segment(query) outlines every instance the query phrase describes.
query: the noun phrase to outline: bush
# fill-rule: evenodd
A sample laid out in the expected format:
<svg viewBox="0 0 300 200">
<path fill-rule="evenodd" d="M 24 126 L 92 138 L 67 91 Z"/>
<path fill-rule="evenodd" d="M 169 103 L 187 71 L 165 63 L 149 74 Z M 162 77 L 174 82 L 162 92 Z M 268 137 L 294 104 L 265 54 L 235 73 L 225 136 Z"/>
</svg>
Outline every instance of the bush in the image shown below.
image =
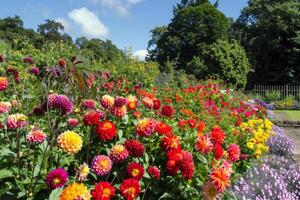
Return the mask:
<svg viewBox="0 0 300 200">
<path fill-rule="evenodd" d="M 247 76 L 250 70 L 249 63 L 245 52 L 243 48 L 234 40 L 230 43 L 226 41 L 218 40 L 217 42 L 211 45 L 206 47 L 203 56 L 195 57 L 188 63 L 187 68 L 187 72 L 190 73 L 195 74 L 196 77 L 202 79 L 212 76 L 219 78 L 224 80 L 233 86 L 237 88 L 244 88 L 247 82 Z"/>
<path fill-rule="evenodd" d="M 276 101 L 275 104 L 276 109 L 284 110 L 285 109 L 294 109 L 297 103 L 296 102 L 294 99 L 294 97 L 289 95 L 289 97 L 288 95 L 285 99 L 278 101 Z"/>
<path fill-rule="evenodd" d="M 266 91 L 266 96 L 265 100 L 269 102 L 274 102 L 279 100 L 281 95 L 279 91 L 273 90 L 275 91 L 268 91 L 270 90 Z"/>
</svg>

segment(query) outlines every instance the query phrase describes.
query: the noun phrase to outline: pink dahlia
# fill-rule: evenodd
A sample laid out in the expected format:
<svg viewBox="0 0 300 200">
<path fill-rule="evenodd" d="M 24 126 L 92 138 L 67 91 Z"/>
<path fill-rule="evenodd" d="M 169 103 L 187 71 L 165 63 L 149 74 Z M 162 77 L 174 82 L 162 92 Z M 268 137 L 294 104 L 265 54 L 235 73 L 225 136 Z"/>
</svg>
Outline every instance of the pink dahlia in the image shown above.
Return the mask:
<svg viewBox="0 0 300 200">
<path fill-rule="evenodd" d="M 8 81 L 6 77 L 0 77 L 0 91 L 3 91 L 7 89 L 8 85 Z"/>
<path fill-rule="evenodd" d="M 85 109 L 95 109 L 96 105 L 96 101 L 95 101 L 91 99 L 85 99 L 87 100 L 83 100 L 82 105 Z"/>
<path fill-rule="evenodd" d="M 228 154 L 230 161 L 235 162 L 239 160 L 240 158 L 240 153 L 241 155 L 240 148 L 237 144 L 230 144 L 227 151 L 228 153 Z"/>
<path fill-rule="evenodd" d="M 58 95 L 54 93 L 55 94 L 51 94 L 48 96 L 48 100 L 47 100 L 49 108 L 56 109 L 60 110 L 63 115 L 68 114 L 72 112 L 73 110 L 73 103 L 67 96 L 63 95 Z"/>
<path fill-rule="evenodd" d="M 28 143 L 41 143 L 45 141 L 47 137 L 47 135 L 45 133 L 38 129 L 33 129 L 32 131 L 27 134 L 26 139 Z"/>
<path fill-rule="evenodd" d="M 103 155 L 98 155 L 93 158 L 91 165 L 91 169 L 99 176 L 103 176 L 109 174 L 111 170 L 112 166 L 112 162 L 110 158 L 110 157 Z"/>
<path fill-rule="evenodd" d="M 11 109 L 11 103 L 9 102 L 0 102 L 0 113 L 9 113 L 9 112 Z"/>
<path fill-rule="evenodd" d="M 114 106 L 115 99 L 109 95 L 105 95 L 101 98 L 100 103 L 103 108 L 112 108 L 110 107 Z"/>
<path fill-rule="evenodd" d="M 118 107 L 114 106 L 110 108 L 110 113 L 116 117 L 119 118 L 123 118 L 127 113 L 127 109 L 125 104 L 124 106 L 120 107 Z"/>
<path fill-rule="evenodd" d="M 117 107 L 121 107 L 127 105 L 128 101 L 126 98 L 121 97 L 117 97 L 115 100 L 114 106 Z"/>
<path fill-rule="evenodd" d="M 45 179 L 45 182 L 51 190 L 62 187 L 67 183 L 68 179 L 68 173 L 62 168 L 58 168 L 53 170 L 48 173 Z"/>
<path fill-rule="evenodd" d="M 124 145 L 116 145 L 110 150 L 110 154 L 109 155 L 113 162 L 116 163 L 120 163 L 129 157 L 129 153 L 127 149 L 126 149 Z"/>
<path fill-rule="evenodd" d="M 27 116 L 26 116 L 22 114 L 12 114 L 14 115 L 9 115 L 6 122 L 6 125 L 8 129 L 13 129 L 25 127 L 27 124 Z"/>
<path fill-rule="evenodd" d="M 35 67 L 37 66 L 32 66 L 31 68 L 30 66 L 29 73 L 34 75 L 37 76 L 41 73 L 40 72 L 39 68 Z"/>
<path fill-rule="evenodd" d="M 75 127 L 79 124 L 79 123 L 78 119 L 74 118 L 69 118 L 67 121 L 68 126 Z"/>
</svg>

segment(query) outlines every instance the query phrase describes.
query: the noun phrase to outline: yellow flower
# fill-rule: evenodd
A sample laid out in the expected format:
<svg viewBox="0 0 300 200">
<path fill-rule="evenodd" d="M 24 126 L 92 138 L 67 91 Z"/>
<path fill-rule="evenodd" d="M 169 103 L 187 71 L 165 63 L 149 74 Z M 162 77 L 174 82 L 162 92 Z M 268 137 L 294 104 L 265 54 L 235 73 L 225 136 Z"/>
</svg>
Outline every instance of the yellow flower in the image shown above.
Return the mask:
<svg viewBox="0 0 300 200">
<path fill-rule="evenodd" d="M 246 148 L 253 149 L 254 147 L 254 143 L 250 142 L 247 142 L 246 146 L 248 147 Z"/>
<path fill-rule="evenodd" d="M 81 150 L 82 146 L 82 139 L 76 132 L 72 131 L 66 131 L 60 135 L 59 136 L 57 140 L 58 145 L 61 149 L 67 153 L 72 154 L 76 153 Z"/>
<path fill-rule="evenodd" d="M 72 183 L 72 184 L 65 188 L 62 192 L 60 196 L 59 200 L 74 200 L 78 199 L 83 200 L 90 200 L 91 198 L 90 192 L 86 186 L 84 184 L 80 183 Z"/>
</svg>

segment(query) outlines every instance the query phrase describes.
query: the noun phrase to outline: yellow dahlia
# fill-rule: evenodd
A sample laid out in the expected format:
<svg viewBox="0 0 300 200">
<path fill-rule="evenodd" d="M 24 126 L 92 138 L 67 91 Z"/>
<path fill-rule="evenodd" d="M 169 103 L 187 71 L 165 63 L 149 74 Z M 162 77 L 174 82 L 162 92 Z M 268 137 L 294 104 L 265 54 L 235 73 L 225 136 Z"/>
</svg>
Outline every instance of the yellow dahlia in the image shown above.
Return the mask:
<svg viewBox="0 0 300 200">
<path fill-rule="evenodd" d="M 76 153 L 81 150 L 82 146 L 82 139 L 76 132 L 72 131 L 66 131 L 60 135 L 59 136 L 57 140 L 58 145 L 63 151 L 67 153 L 72 154 Z"/>
<path fill-rule="evenodd" d="M 90 192 L 87 187 L 83 184 L 82 183 L 78 183 L 74 182 L 64 189 L 61 194 L 59 200 L 78 200 L 76 199 L 85 200 L 90 200 L 91 198 Z"/>
</svg>

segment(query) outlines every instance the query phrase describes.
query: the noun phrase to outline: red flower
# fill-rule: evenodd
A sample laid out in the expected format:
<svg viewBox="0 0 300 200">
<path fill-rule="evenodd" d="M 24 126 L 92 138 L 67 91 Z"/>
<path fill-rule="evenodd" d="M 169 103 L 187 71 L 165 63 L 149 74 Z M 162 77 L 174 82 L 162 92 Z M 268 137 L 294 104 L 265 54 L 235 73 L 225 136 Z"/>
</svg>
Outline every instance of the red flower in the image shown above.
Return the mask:
<svg viewBox="0 0 300 200">
<path fill-rule="evenodd" d="M 125 179 L 120 186 L 120 190 L 121 194 L 125 200 L 133 200 L 137 198 L 141 191 L 141 188 L 139 183 L 136 179 L 130 178 L 129 179 Z"/>
<path fill-rule="evenodd" d="M 177 168 L 176 161 L 174 160 L 168 160 L 167 162 L 166 169 L 168 173 L 172 176 L 176 176 L 179 171 L 178 166 Z"/>
<path fill-rule="evenodd" d="M 192 127 L 192 129 L 196 128 L 197 125 L 195 120 L 194 119 L 190 119 L 189 118 L 188 123 L 191 129 Z"/>
<path fill-rule="evenodd" d="M 94 188 L 91 192 L 92 198 L 95 200 L 109 200 L 115 196 L 116 189 L 108 182 L 104 182 L 102 181 L 98 183 L 97 183 Z"/>
<path fill-rule="evenodd" d="M 198 140 L 196 142 L 195 147 L 197 151 L 201 153 L 206 154 L 212 151 L 213 147 L 213 145 L 210 139 L 210 137 L 206 136 L 203 135 L 203 136 L 198 137 Z"/>
<path fill-rule="evenodd" d="M 66 61 L 64 59 L 60 59 L 58 62 L 58 63 L 61 68 L 65 68 L 66 66 Z"/>
<path fill-rule="evenodd" d="M 139 120 L 137 125 L 136 126 L 136 133 L 141 136 L 148 137 L 154 132 L 156 125 L 156 121 L 153 119 L 148 118 L 144 118 L 144 119 Z"/>
<path fill-rule="evenodd" d="M 99 113 L 95 111 L 90 111 L 88 112 L 84 115 L 84 120 L 83 118 L 84 125 L 88 126 L 97 125 L 99 123 L 101 115 L 100 117 L 100 113 Z"/>
<path fill-rule="evenodd" d="M 218 160 L 222 158 L 223 154 L 223 150 L 222 146 L 218 143 L 216 145 L 215 143 L 214 150 L 214 156 L 216 160 Z"/>
<path fill-rule="evenodd" d="M 213 142 L 213 143 L 217 144 L 215 143 L 223 144 L 225 139 L 225 134 L 224 132 L 220 127 L 216 126 L 212 128 L 211 134 L 211 138 Z"/>
<path fill-rule="evenodd" d="M 160 178 L 160 170 L 155 166 L 149 166 L 147 172 L 148 170 L 149 175 L 153 178 L 157 180 L 161 179 Z"/>
<path fill-rule="evenodd" d="M 240 158 L 240 153 L 241 155 L 240 148 L 237 144 L 230 144 L 227 151 L 228 153 L 228 154 L 230 161 L 235 162 L 239 160 Z"/>
<path fill-rule="evenodd" d="M 133 117 L 136 118 L 140 118 L 142 116 L 142 112 L 138 111 L 136 111 L 132 113 Z"/>
<path fill-rule="evenodd" d="M 183 154 L 183 158 L 178 162 L 178 167 L 180 170 L 184 179 L 188 180 L 192 178 L 194 173 L 194 165 L 193 158 L 191 153 L 187 151 L 183 151 L 182 156 Z"/>
<path fill-rule="evenodd" d="M 159 110 L 161 106 L 161 100 L 159 99 L 154 99 L 153 102 L 153 109 L 155 110 Z"/>
<path fill-rule="evenodd" d="M 197 129 L 198 132 L 203 132 L 206 126 L 204 122 L 202 121 L 200 121 L 198 126 Z"/>
<path fill-rule="evenodd" d="M 117 133 L 115 125 L 111 122 L 109 121 L 105 121 L 103 122 L 98 123 L 98 125 L 96 129 L 96 131 L 98 135 L 99 138 L 104 141 L 108 141 L 114 139 L 112 138 L 116 137 L 116 131 Z"/>
<path fill-rule="evenodd" d="M 182 119 L 178 121 L 178 127 L 181 129 L 186 129 L 187 127 L 187 121 L 186 120 L 182 120 Z"/>
<path fill-rule="evenodd" d="M 167 136 L 163 138 L 162 139 L 160 143 L 160 147 L 165 151 L 167 151 L 181 149 L 180 141 L 178 136 L 174 135 L 171 135 Z"/>
<path fill-rule="evenodd" d="M 211 173 L 210 178 L 211 183 L 213 183 L 213 184 L 220 192 L 224 192 L 227 186 L 229 186 L 230 182 L 230 177 L 227 170 L 226 169 L 222 167 L 223 168 L 216 169 Z"/>
<path fill-rule="evenodd" d="M 134 163 L 131 163 L 127 166 L 126 171 L 127 175 L 131 178 L 133 178 L 139 181 L 140 180 L 143 178 L 144 173 L 144 169 L 142 165 L 138 163 L 132 162 Z"/>
<path fill-rule="evenodd" d="M 163 116 L 172 117 L 175 111 L 173 108 L 174 107 L 168 106 L 170 105 L 166 105 L 162 107 L 161 113 Z"/>
<path fill-rule="evenodd" d="M 155 129 L 157 133 L 158 132 L 159 134 L 166 135 L 170 135 L 172 131 L 172 127 L 169 125 L 163 122 L 158 122 Z"/>
<path fill-rule="evenodd" d="M 144 154 L 144 145 L 140 142 L 138 140 L 132 139 L 131 140 L 127 140 L 125 143 L 125 146 L 128 151 L 129 151 L 129 155 L 135 157 L 142 157 Z"/>
</svg>

